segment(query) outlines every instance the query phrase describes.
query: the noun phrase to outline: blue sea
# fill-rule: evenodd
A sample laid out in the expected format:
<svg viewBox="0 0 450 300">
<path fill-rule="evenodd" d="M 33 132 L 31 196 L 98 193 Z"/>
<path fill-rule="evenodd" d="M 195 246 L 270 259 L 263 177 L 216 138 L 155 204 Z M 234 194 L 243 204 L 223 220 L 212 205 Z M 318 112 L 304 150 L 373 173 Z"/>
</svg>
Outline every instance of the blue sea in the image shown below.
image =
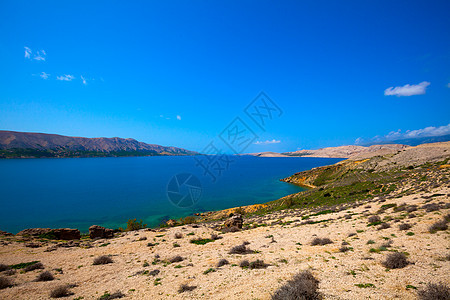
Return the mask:
<svg viewBox="0 0 450 300">
<path fill-rule="evenodd" d="M 134 218 L 141 219 L 149 226 L 156 226 L 170 218 L 179 218 L 194 213 L 267 202 L 304 189 L 278 180 L 300 171 L 337 162 L 341 159 L 317 158 L 266 158 L 247 156 L 227 156 L 227 165 L 210 173 L 198 164 L 198 157 L 174 156 L 156 156 L 151 157 L 94 158 L 36 159 L 5 159 L 0 161 L 0 230 L 14 233 L 27 228 L 40 227 L 59 228 L 64 227 L 77 228 L 85 233 L 92 224 L 113 228 L 125 227 L 128 219 Z"/>
</svg>

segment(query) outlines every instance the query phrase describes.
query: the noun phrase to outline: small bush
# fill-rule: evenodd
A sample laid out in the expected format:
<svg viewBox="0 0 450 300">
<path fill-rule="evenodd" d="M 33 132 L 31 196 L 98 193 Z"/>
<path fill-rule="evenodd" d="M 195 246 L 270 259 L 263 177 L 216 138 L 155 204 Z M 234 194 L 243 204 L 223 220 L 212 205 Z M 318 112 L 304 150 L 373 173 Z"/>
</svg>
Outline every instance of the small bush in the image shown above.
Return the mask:
<svg viewBox="0 0 450 300">
<path fill-rule="evenodd" d="M 118 299 L 126 296 L 122 293 L 123 292 L 118 291 L 111 294 L 107 292 L 105 292 L 102 296 L 97 299 L 102 300 L 109 300 Z"/>
<path fill-rule="evenodd" d="M 0 264 L 0 272 L 5 271 L 9 269 L 11 268 L 9 266 L 4 264 Z"/>
<path fill-rule="evenodd" d="M 212 239 L 194 238 L 196 239 L 191 239 L 190 242 L 191 243 L 198 245 L 204 245 L 210 242 L 211 242 L 215 241 Z"/>
<path fill-rule="evenodd" d="M 383 262 L 383 266 L 390 269 L 397 269 L 406 267 L 409 263 L 407 260 L 406 256 L 404 253 L 396 252 L 394 253 L 388 254 L 385 261 Z"/>
<path fill-rule="evenodd" d="M 39 269 L 44 269 L 44 267 L 42 263 L 38 262 L 33 264 L 32 264 L 25 267 L 24 270 L 26 272 L 27 272 Z"/>
<path fill-rule="evenodd" d="M 350 248 L 346 246 L 342 246 L 339 250 L 341 252 L 346 252 L 350 250 Z"/>
<path fill-rule="evenodd" d="M 0 290 L 3 289 L 10 287 L 13 285 L 10 279 L 6 277 L 1 276 L 0 279 Z"/>
<path fill-rule="evenodd" d="M 217 267 L 221 267 L 225 265 L 228 265 L 229 263 L 229 261 L 225 259 L 221 259 L 217 264 Z"/>
<path fill-rule="evenodd" d="M 262 260 L 256 259 L 258 260 L 250 262 L 249 267 L 251 269 L 260 269 L 267 268 L 268 264 L 264 263 L 264 261 Z"/>
<path fill-rule="evenodd" d="M 69 290 L 69 286 L 67 285 L 62 285 L 55 288 L 51 291 L 50 296 L 52 298 L 60 298 L 69 296 L 73 294 Z"/>
<path fill-rule="evenodd" d="M 250 264 L 248 260 L 244 260 L 240 262 L 239 266 L 242 268 L 247 268 L 251 265 Z"/>
<path fill-rule="evenodd" d="M 16 270 L 14 269 L 10 269 L 5 271 L 4 272 L 3 274 L 8 276 L 12 276 L 12 275 L 16 274 Z"/>
<path fill-rule="evenodd" d="M 182 284 L 182 286 L 181 284 L 178 290 L 178 293 L 182 293 L 187 291 L 191 291 L 197 288 L 197 286 L 190 286 L 186 284 Z"/>
<path fill-rule="evenodd" d="M 318 300 L 322 298 L 318 291 L 319 281 L 312 275 L 310 271 L 303 271 L 295 276 L 284 285 L 277 289 L 272 296 L 272 300 L 296 300 L 300 299 L 309 300 Z"/>
<path fill-rule="evenodd" d="M 447 286 L 441 283 L 436 284 L 430 283 L 425 288 L 418 291 L 418 298 L 421 300 L 446 300 L 450 299 L 450 288 Z"/>
<path fill-rule="evenodd" d="M 213 268 L 210 268 L 208 269 L 202 273 L 205 274 L 205 275 L 209 273 L 217 271 Z"/>
<path fill-rule="evenodd" d="M 127 227 L 126 231 L 133 231 L 143 229 L 147 227 L 147 224 L 143 224 L 143 221 L 141 220 L 139 221 L 138 222 L 136 218 L 134 219 L 129 219 L 127 222 Z"/>
<path fill-rule="evenodd" d="M 173 263 L 178 262 L 180 262 L 184 260 L 183 257 L 179 256 L 181 255 L 176 255 L 178 256 L 175 256 L 169 259 L 169 262 Z"/>
<path fill-rule="evenodd" d="M 376 215 L 373 215 L 368 218 L 368 222 L 371 224 L 381 222 L 381 221 L 380 217 Z"/>
<path fill-rule="evenodd" d="M 434 233 L 438 231 L 447 230 L 448 228 L 447 222 L 444 220 L 442 220 L 435 223 L 429 227 L 429 231 L 430 233 Z"/>
<path fill-rule="evenodd" d="M 412 226 L 412 225 L 407 223 L 403 223 L 399 225 L 399 230 L 407 230 L 413 227 Z"/>
<path fill-rule="evenodd" d="M 410 205 L 406 208 L 406 212 L 410 213 L 416 211 L 417 211 L 418 208 L 417 205 Z"/>
<path fill-rule="evenodd" d="M 180 239 L 183 238 L 183 234 L 178 232 L 177 233 L 176 232 L 174 236 L 176 239 Z"/>
<path fill-rule="evenodd" d="M 319 245 L 324 245 L 334 243 L 328 238 L 320 238 L 316 237 L 316 239 L 315 237 L 311 243 L 312 246 Z"/>
<path fill-rule="evenodd" d="M 50 281 L 54 280 L 54 277 L 49 271 L 45 271 L 45 272 L 40 273 L 35 280 L 36 281 Z"/>
<path fill-rule="evenodd" d="M 113 263 L 113 260 L 108 256 L 100 256 L 96 258 L 95 257 L 93 264 L 94 265 L 101 265 Z"/>
<path fill-rule="evenodd" d="M 349 232 L 348 237 L 356 236 L 358 234 L 354 232 L 350 233 Z"/>
<path fill-rule="evenodd" d="M 381 223 L 379 227 L 378 226 L 377 230 L 381 230 L 386 229 L 391 227 L 389 223 Z"/>
<path fill-rule="evenodd" d="M 216 234 L 211 234 L 211 240 L 215 240 L 222 239 L 222 237 Z"/>
<path fill-rule="evenodd" d="M 149 272 L 149 275 L 154 276 L 158 275 L 160 272 L 160 270 L 156 269 L 154 270 L 153 270 Z"/>
<path fill-rule="evenodd" d="M 440 205 L 436 203 L 429 203 L 424 205 L 421 207 L 427 211 L 425 212 L 430 212 L 437 211 L 441 209 Z"/>
<path fill-rule="evenodd" d="M 251 252 L 251 250 L 250 250 L 246 247 L 246 243 L 244 242 L 243 244 L 236 246 L 232 247 L 229 251 L 228 253 L 231 254 L 246 254 Z"/>
</svg>

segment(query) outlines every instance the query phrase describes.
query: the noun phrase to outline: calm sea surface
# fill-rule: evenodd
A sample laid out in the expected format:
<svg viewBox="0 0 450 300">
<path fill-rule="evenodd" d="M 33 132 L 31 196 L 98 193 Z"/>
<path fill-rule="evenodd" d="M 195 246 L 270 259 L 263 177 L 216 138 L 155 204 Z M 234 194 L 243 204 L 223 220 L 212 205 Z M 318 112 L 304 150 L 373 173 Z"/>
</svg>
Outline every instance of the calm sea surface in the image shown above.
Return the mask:
<svg viewBox="0 0 450 300">
<path fill-rule="evenodd" d="M 337 162 L 341 159 L 313 158 L 263 158 L 247 156 L 229 157 L 232 162 L 213 183 L 211 176 L 204 175 L 204 170 L 197 166 L 194 157 L 177 157 L 159 156 L 155 157 L 92 158 L 46 159 L 22 159 L 0 160 L 0 230 L 16 233 L 21 230 L 34 227 L 46 227 L 55 228 L 64 227 L 77 228 L 84 232 L 93 224 L 114 228 L 126 225 L 126 221 L 131 218 L 141 219 L 150 226 L 158 226 L 160 222 L 169 218 L 178 218 L 192 213 L 267 202 L 289 194 L 301 191 L 299 187 L 278 180 L 300 171 Z M 184 201 L 177 206 L 170 199 L 178 201 L 174 193 L 167 194 L 168 185 L 173 176 L 181 173 L 194 175 L 202 185 L 200 189 L 194 180 L 194 189 L 180 187 L 179 194 L 193 200 L 194 204 L 188 208 Z M 168 189 L 173 192 L 175 180 Z"/>
</svg>

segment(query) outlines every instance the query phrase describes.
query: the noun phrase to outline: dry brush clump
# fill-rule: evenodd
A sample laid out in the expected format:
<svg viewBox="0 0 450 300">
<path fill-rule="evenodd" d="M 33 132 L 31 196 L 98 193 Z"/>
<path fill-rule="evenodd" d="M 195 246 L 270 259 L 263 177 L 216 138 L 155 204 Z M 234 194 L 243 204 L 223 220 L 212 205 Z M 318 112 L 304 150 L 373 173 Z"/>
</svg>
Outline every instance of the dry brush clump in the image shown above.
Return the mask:
<svg viewBox="0 0 450 300">
<path fill-rule="evenodd" d="M 378 226 L 377 230 L 381 230 L 386 229 L 391 227 L 392 226 L 388 223 L 381 223 L 379 227 Z"/>
<path fill-rule="evenodd" d="M 254 252 L 252 251 L 248 248 L 247 249 L 248 242 L 244 242 L 240 245 L 238 245 L 231 248 L 228 253 L 231 254 L 246 254 Z"/>
<path fill-rule="evenodd" d="M 40 273 L 35 280 L 36 281 L 50 281 L 54 280 L 54 276 L 49 271 L 45 271 L 45 272 Z"/>
<path fill-rule="evenodd" d="M 229 261 L 225 259 L 220 259 L 218 263 L 217 262 L 217 267 L 221 267 L 225 265 L 228 265 L 229 263 Z"/>
<path fill-rule="evenodd" d="M 429 283 L 424 289 L 420 289 L 417 294 L 419 299 L 420 300 L 446 300 L 450 299 L 450 288 L 442 283 L 432 284 L 434 283 Z"/>
<path fill-rule="evenodd" d="M 0 290 L 3 289 L 10 287 L 14 284 L 12 282 L 9 278 L 1 276 L 0 279 Z"/>
<path fill-rule="evenodd" d="M 169 259 L 170 264 L 171 263 L 180 262 L 184 260 L 184 258 L 179 255 L 178 255 L 176 256 L 175 256 Z"/>
<path fill-rule="evenodd" d="M 0 264 L 0 272 L 2 272 L 10 269 L 10 267 L 9 266 L 4 264 Z"/>
<path fill-rule="evenodd" d="M 197 286 L 190 286 L 186 284 L 181 284 L 178 290 L 178 293 L 182 293 L 187 291 L 191 291 L 197 288 Z"/>
<path fill-rule="evenodd" d="M 434 233 L 438 231 L 441 231 L 449 229 L 447 224 L 448 222 L 446 218 L 444 218 L 444 219 L 435 223 L 429 227 L 429 231 L 430 233 Z"/>
<path fill-rule="evenodd" d="M 67 297 L 74 294 L 69 290 L 69 285 L 60 285 L 52 290 L 50 293 L 50 297 L 53 298 L 58 298 Z"/>
<path fill-rule="evenodd" d="M 376 223 L 381 222 L 381 218 L 380 217 L 376 215 L 373 215 L 369 217 L 368 220 L 369 223 Z"/>
<path fill-rule="evenodd" d="M 313 239 L 311 243 L 312 246 L 319 245 L 325 245 L 333 243 L 329 238 L 319 238 L 317 237 Z"/>
<path fill-rule="evenodd" d="M 44 269 L 44 267 L 42 263 L 38 262 L 33 264 L 32 264 L 25 267 L 24 271 L 27 272 L 39 269 Z"/>
<path fill-rule="evenodd" d="M 277 289 L 272 296 L 272 300 L 317 300 L 322 298 L 319 292 L 318 293 L 319 282 L 312 274 L 310 271 L 303 271 L 295 276 L 284 285 Z"/>
<path fill-rule="evenodd" d="M 115 292 L 111 294 L 107 292 L 105 292 L 102 296 L 97 299 L 99 300 L 110 300 L 117 299 L 125 297 L 125 296 L 122 292 L 118 291 Z"/>
<path fill-rule="evenodd" d="M 388 254 L 384 262 L 382 263 L 384 267 L 391 269 L 397 269 L 406 267 L 410 262 L 408 261 L 406 256 L 404 253 L 396 252 L 394 253 Z"/>
<path fill-rule="evenodd" d="M 412 225 L 408 223 L 403 223 L 398 226 L 399 228 L 399 230 L 407 230 L 413 227 L 412 226 Z"/>
<path fill-rule="evenodd" d="M 100 256 L 96 258 L 95 257 L 93 264 L 94 265 L 101 265 L 113 263 L 113 260 L 108 256 Z"/>
</svg>

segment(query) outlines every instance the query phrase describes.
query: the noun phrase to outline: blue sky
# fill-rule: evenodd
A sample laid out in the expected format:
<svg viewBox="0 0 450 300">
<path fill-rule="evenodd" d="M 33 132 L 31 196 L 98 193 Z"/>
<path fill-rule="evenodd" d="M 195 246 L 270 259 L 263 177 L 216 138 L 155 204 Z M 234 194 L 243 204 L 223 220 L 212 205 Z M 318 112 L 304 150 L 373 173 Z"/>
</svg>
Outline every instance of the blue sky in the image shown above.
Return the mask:
<svg viewBox="0 0 450 300">
<path fill-rule="evenodd" d="M 144 142 L 176 146 L 199 151 L 218 136 L 235 117 L 240 117 L 259 136 L 244 152 L 285 151 L 356 143 L 356 139 L 369 140 L 375 137 L 450 133 L 450 38 L 449 1 L 349 1 L 344 4 L 340 1 L 41 1 L 0 1 L 0 129 L 92 137 L 130 137 Z M 263 90 L 283 111 L 281 117 L 272 119 L 262 131 L 244 114 L 244 109 Z"/>
</svg>

